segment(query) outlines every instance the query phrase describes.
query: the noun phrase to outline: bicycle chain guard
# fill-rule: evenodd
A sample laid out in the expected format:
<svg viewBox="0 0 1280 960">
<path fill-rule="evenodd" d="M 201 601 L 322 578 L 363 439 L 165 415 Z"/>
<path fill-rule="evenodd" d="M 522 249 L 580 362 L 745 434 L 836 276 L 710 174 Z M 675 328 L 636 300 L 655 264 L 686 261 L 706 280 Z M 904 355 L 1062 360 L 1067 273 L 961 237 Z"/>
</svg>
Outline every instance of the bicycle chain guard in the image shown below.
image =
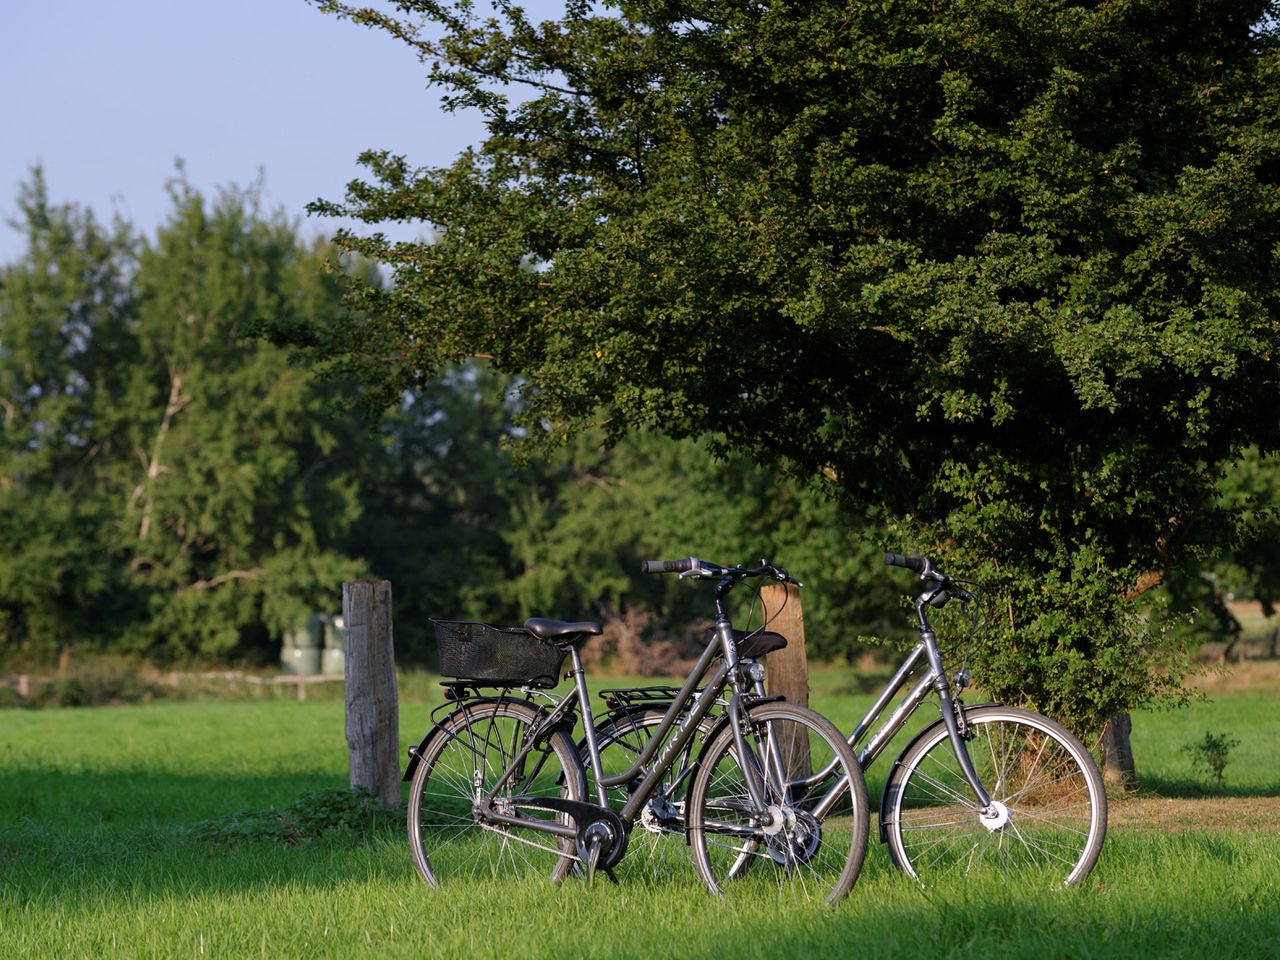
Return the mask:
<svg viewBox="0 0 1280 960">
<path fill-rule="evenodd" d="M 624 822 L 614 811 L 593 804 L 554 797 L 520 797 L 515 804 L 520 807 L 551 810 L 567 814 L 575 823 L 577 834 L 576 840 L 579 856 L 585 860 L 591 844 L 598 844 L 600 849 L 595 869 L 608 871 L 620 861 L 628 845 L 629 834 Z M 592 829 L 602 823 L 606 830 Z"/>
</svg>

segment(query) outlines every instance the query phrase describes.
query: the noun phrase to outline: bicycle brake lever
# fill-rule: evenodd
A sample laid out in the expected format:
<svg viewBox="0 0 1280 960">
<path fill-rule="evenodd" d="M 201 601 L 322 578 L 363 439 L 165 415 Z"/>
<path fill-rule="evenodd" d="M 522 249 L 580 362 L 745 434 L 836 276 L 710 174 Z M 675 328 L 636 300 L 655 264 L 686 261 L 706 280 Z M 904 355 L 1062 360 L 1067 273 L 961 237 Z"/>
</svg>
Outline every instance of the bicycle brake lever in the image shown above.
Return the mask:
<svg viewBox="0 0 1280 960">
<path fill-rule="evenodd" d="M 700 579 L 712 579 L 723 574 L 723 568 L 718 567 L 713 564 L 707 564 L 698 560 L 698 565 L 686 571 L 679 573 L 679 578 L 682 579 L 689 577 Z"/>
</svg>

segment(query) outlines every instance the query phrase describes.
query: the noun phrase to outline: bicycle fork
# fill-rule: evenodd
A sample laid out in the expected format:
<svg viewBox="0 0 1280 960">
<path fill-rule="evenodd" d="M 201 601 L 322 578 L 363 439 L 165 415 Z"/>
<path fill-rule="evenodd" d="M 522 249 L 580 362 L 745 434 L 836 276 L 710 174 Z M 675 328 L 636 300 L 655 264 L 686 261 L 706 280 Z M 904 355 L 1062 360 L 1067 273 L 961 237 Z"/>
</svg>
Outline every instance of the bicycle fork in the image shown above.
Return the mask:
<svg viewBox="0 0 1280 960">
<path fill-rule="evenodd" d="M 977 811 L 982 825 L 991 833 L 1006 826 L 1011 819 L 1006 805 L 993 799 L 981 781 L 969 753 L 965 737 L 959 727 L 957 702 L 951 696 L 950 689 L 932 629 L 920 630 L 933 677 L 933 687 L 939 698 L 941 715 L 957 762 L 964 777 L 973 791 L 978 804 Z"/>
</svg>

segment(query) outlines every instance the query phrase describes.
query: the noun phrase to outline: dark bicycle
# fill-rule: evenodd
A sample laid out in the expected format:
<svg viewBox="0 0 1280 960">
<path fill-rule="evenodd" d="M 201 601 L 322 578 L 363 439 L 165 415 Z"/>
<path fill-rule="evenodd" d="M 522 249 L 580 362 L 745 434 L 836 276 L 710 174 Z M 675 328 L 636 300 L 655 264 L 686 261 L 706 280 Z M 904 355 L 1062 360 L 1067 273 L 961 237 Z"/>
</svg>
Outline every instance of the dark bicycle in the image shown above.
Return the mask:
<svg viewBox="0 0 1280 960">
<path fill-rule="evenodd" d="M 701 742 L 680 811 L 699 875 L 712 893 L 768 889 L 805 899 L 840 900 L 853 886 L 865 854 L 869 815 L 862 774 L 848 744 L 833 724 L 809 709 L 756 694 L 751 661 L 743 659 L 723 600 L 735 584 L 754 576 L 786 580 L 786 572 L 766 564 L 756 568 L 718 568 L 716 627 L 686 681 L 671 699 L 636 760 L 614 774 L 604 772 L 579 646 L 602 631 L 598 623 L 532 618 L 519 627 L 435 620 L 447 701 L 433 714 L 434 726 L 412 752 L 405 779 L 410 781 L 408 831 L 415 868 L 432 885 L 445 875 L 488 877 L 535 873 L 559 881 L 577 867 L 589 882 L 599 870 L 611 874 L 666 778 L 697 737 Z M 644 569 L 701 576 L 708 572 L 693 561 L 646 561 Z M 574 688 L 563 696 L 552 693 L 567 657 Z M 824 770 L 820 813 L 811 771 Z M 614 809 L 610 791 L 625 787 L 626 798 Z M 585 732 L 582 753 L 571 735 L 578 724 Z"/>
<path fill-rule="evenodd" d="M 970 876 L 986 873 L 1025 880 L 1037 874 L 1061 884 L 1078 884 L 1096 864 L 1106 832 L 1107 810 L 1103 781 L 1089 750 L 1061 724 L 1032 711 L 995 704 L 967 705 L 958 697 L 970 681 L 966 663 L 949 678 L 928 613 L 956 600 L 978 611 L 971 586 L 949 577 L 929 558 L 886 553 L 885 563 L 917 572 L 924 585 L 914 603 L 920 638 L 848 739 L 863 770 L 874 761 L 927 698 L 936 693 L 940 718 L 913 738 L 893 762 L 880 802 L 879 832 L 898 868 L 919 881 L 953 872 Z M 601 723 L 597 732 L 608 765 L 611 750 L 627 756 L 651 737 L 666 704 L 645 692 L 663 687 L 608 691 L 617 707 Z M 681 837 L 684 828 L 676 789 L 657 791 L 639 818 L 655 836 Z M 841 771 L 815 763 L 815 773 L 800 784 L 814 801 L 808 811 L 820 821 L 838 801 Z M 908 692 L 871 737 L 867 736 L 892 701 L 910 683 Z M 722 569 L 690 559 L 689 564 L 712 578 Z M 980 626 L 975 615 L 969 639 Z"/>
</svg>

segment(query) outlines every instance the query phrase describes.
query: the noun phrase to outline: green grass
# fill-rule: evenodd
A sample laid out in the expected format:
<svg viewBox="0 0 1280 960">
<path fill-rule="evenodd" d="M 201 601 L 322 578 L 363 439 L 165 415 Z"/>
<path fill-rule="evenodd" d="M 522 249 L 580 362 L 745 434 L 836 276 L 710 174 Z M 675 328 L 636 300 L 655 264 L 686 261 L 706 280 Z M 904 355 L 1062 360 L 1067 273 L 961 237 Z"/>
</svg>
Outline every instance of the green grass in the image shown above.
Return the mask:
<svg viewBox="0 0 1280 960">
<path fill-rule="evenodd" d="M 284 807 L 308 791 L 346 786 L 346 753 L 341 702 L 166 703 L 98 710 L 0 711 L 0 957 L 578 957 L 806 957 L 817 954 L 881 957 L 1270 957 L 1280 954 L 1280 921 L 1275 882 L 1280 873 L 1280 822 L 1265 832 L 1112 830 L 1097 870 L 1082 888 L 1047 892 L 950 883 L 922 891 L 898 875 L 873 835 L 863 873 L 850 898 L 835 909 L 784 910 L 768 899 L 722 903 L 707 898 L 688 863 L 657 883 L 633 879 L 623 886 L 569 882 L 558 888 L 538 882 L 426 887 L 413 871 L 400 830 L 340 831 L 292 846 L 266 841 L 230 843 L 193 839 L 192 826 L 242 811 Z M 1226 791 L 1237 796 L 1280 796 L 1280 693 L 1237 694 L 1178 712 L 1139 714 L 1133 735 L 1141 774 L 1165 792 L 1204 795 L 1181 748 L 1212 729 L 1243 741 L 1226 769 Z M 821 670 L 814 675 L 815 705 L 850 727 L 863 697 L 827 692 L 845 681 Z M 429 690 L 407 682 L 401 722 L 402 749 L 427 727 Z"/>
<path fill-rule="evenodd" d="M 1195 702 L 1177 710 L 1143 711 L 1135 715 L 1132 737 L 1135 758 L 1144 787 L 1166 796 L 1199 796 L 1209 784 L 1203 776 L 1197 777 L 1185 748 L 1203 740 L 1206 732 L 1229 735 L 1240 743 L 1230 751 L 1221 793 L 1230 796 L 1280 796 L 1280 690 L 1242 692 Z"/>
</svg>

